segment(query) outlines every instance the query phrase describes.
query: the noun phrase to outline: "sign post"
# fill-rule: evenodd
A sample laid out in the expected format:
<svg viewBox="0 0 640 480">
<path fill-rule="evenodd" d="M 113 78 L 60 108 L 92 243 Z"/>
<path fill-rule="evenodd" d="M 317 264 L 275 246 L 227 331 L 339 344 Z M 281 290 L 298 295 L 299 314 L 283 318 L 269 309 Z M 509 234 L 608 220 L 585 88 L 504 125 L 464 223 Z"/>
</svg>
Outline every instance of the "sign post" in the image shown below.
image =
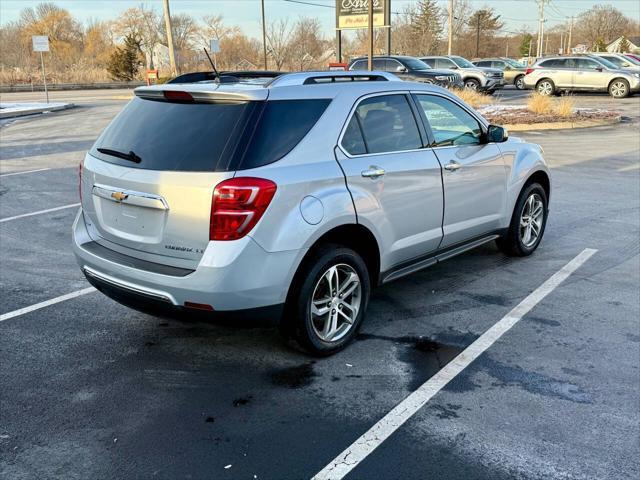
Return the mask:
<svg viewBox="0 0 640 480">
<path fill-rule="evenodd" d="M 217 59 L 216 54 L 220 52 L 220 43 L 219 39 L 210 39 L 210 50 L 213 54 L 214 56 L 214 65 L 217 69 Z"/>
<path fill-rule="evenodd" d="M 363 29 L 370 28 L 370 23 L 372 29 L 382 27 L 390 29 L 390 4 L 391 0 L 336 0 L 336 41 L 337 45 L 336 58 L 338 62 L 342 61 L 342 40 L 341 36 L 342 30 L 353 29 Z M 387 41 L 387 50 L 390 55 L 390 31 L 389 29 Z M 373 38 L 370 38 L 368 43 L 370 49 Z M 369 33 L 373 37 L 373 32 Z"/>
<path fill-rule="evenodd" d="M 40 52 L 41 65 L 43 76 L 43 81 L 46 98 L 46 103 L 49 103 L 48 89 L 47 89 L 45 65 L 43 56 L 43 52 L 49 52 L 49 43 L 48 36 L 36 36 L 32 36 L 32 40 L 33 52 Z"/>
</svg>

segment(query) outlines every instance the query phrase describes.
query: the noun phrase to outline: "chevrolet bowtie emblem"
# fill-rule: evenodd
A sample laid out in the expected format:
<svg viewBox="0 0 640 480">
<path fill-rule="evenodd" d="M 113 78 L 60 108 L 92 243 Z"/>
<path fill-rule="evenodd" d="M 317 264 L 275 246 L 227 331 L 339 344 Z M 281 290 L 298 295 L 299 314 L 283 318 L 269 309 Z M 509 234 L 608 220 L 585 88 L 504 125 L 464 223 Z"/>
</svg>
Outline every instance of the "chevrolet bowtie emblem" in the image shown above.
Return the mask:
<svg viewBox="0 0 640 480">
<path fill-rule="evenodd" d="M 126 194 L 122 192 L 114 192 L 112 193 L 111 194 L 111 198 L 112 198 L 118 202 L 122 202 L 124 200 L 128 198 L 128 194 Z"/>
</svg>

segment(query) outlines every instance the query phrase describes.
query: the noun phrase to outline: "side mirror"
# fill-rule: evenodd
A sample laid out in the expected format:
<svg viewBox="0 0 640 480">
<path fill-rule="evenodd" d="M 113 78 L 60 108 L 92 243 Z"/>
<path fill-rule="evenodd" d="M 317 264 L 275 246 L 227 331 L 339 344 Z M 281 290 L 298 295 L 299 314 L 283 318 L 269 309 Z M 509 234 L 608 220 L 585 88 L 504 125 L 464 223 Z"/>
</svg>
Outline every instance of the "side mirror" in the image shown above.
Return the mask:
<svg viewBox="0 0 640 480">
<path fill-rule="evenodd" d="M 601 67 L 596 67 L 595 70 L 599 72 L 602 72 L 603 70 L 603 68 Z"/>
<path fill-rule="evenodd" d="M 508 65 L 503 69 L 507 71 L 512 70 L 512 67 Z"/>
<path fill-rule="evenodd" d="M 457 65 L 453 65 L 449 67 L 448 68 L 452 70 L 458 69 L 458 66 Z"/>
<path fill-rule="evenodd" d="M 505 142 L 508 138 L 508 134 L 507 130 L 503 127 L 495 125 L 489 125 L 486 135 L 487 143 L 500 143 Z"/>
<path fill-rule="evenodd" d="M 396 67 L 396 72 L 401 73 L 405 73 L 407 72 L 407 68 L 401 65 L 400 65 Z"/>
</svg>

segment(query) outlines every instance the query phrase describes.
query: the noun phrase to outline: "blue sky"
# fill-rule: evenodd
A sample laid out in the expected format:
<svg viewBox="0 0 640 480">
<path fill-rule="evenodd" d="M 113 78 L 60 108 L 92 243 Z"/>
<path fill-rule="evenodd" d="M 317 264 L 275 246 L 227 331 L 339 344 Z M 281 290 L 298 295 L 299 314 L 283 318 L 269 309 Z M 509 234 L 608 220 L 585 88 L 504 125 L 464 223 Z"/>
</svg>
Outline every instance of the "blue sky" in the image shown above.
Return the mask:
<svg viewBox="0 0 640 480">
<path fill-rule="evenodd" d="M 260 0 L 170 0 L 172 13 L 187 13 L 197 18 L 210 14 L 221 14 L 227 23 L 239 25 L 247 34 L 258 37 L 260 30 Z M 90 19 L 112 19 L 125 9 L 144 3 L 162 11 L 162 0 L 108 0 L 59 0 L 54 3 L 68 10 L 77 18 L 83 21 Z M 308 6 L 289 2 L 285 0 L 265 0 L 267 20 L 286 18 L 293 20 L 301 15 L 314 16 L 321 20 L 327 36 L 332 36 L 335 23 L 335 14 L 333 8 L 328 8 L 336 4 L 334 0 L 301 0 L 325 5 L 325 7 Z M 477 8 L 487 5 L 491 6 L 502 16 L 505 23 L 504 29 L 514 31 L 526 26 L 533 30 L 537 29 L 537 6 L 534 0 L 472 0 L 472 5 Z M 631 17 L 640 20 L 640 0 L 612 0 L 601 2 L 589 0 L 552 0 L 546 11 L 548 15 L 547 26 L 563 22 L 568 16 L 575 15 L 599 3 L 611 4 Z M 17 19 L 22 8 L 38 5 L 39 1 L 21 0 L 0 0 L 0 22 L 4 23 Z M 392 11 L 401 11 L 406 4 L 416 3 L 411 0 L 392 0 Z M 446 6 L 447 0 L 438 0 L 439 5 Z"/>
</svg>

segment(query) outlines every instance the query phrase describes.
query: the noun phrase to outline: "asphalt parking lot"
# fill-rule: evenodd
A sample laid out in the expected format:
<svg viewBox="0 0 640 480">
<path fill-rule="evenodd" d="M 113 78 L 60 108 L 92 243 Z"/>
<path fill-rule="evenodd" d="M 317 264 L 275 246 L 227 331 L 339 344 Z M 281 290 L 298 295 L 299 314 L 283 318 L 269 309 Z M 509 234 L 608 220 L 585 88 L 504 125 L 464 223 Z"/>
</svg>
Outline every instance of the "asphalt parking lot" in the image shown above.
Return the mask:
<svg viewBox="0 0 640 480">
<path fill-rule="evenodd" d="M 491 244 L 375 290 L 359 340 L 334 357 L 316 361 L 285 346 L 274 328 L 253 322 L 153 317 L 128 309 L 94 291 L 23 313 L 14 312 L 89 287 L 76 265 L 70 246 L 70 228 L 77 210 L 77 165 L 100 131 L 124 105 L 123 92 L 74 93 L 75 110 L 5 122 L 0 128 L 0 315 L 13 314 L 0 320 L 0 476 L 4 478 L 147 478 L 312 479 L 404 399 L 430 379 L 585 249 L 597 250 L 495 342 L 349 471 L 345 479 L 440 479 L 639 478 L 640 469 L 640 96 L 614 101 L 604 95 L 576 95 L 577 106 L 606 106 L 621 110 L 622 124 L 585 129 L 517 133 L 523 139 L 543 145 L 553 176 L 549 223 L 541 247 L 525 260 L 506 257 Z M 522 103 L 521 92 L 507 91 L 504 102 Z M 25 99 L 28 95 L 2 95 L 5 101 Z"/>
</svg>

